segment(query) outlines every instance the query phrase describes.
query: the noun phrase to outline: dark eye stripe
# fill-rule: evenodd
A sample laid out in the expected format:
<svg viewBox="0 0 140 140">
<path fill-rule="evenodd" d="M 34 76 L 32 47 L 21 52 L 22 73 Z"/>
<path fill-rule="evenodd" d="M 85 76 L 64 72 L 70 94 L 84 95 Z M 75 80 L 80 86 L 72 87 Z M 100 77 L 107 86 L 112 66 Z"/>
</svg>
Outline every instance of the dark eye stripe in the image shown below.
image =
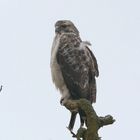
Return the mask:
<svg viewBox="0 0 140 140">
<path fill-rule="evenodd" d="M 68 27 L 66 25 L 62 25 L 63 29 L 64 28 Z"/>
</svg>

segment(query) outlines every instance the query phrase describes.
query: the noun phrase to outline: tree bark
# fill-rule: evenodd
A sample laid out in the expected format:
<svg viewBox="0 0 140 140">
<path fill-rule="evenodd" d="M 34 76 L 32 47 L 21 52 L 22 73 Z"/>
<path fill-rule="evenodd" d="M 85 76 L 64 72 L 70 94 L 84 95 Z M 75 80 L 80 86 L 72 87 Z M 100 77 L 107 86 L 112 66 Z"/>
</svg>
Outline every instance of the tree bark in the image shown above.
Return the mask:
<svg viewBox="0 0 140 140">
<path fill-rule="evenodd" d="M 99 140 L 100 138 L 98 134 L 98 130 L 102 127 L 106 125 L 113 124 L 115 121 L 111 115 L 108 115 L 104 117 L 98 117 L 93 107 L 92 106 L 92 105 L 88 100 L 84 99 L 80 99 L 78 100 L 69 100 L 65 103 L 65 107 L 71 111 L 76 110 L 83 110 L 85 112 L 86 116 L 86 126 L 87 128 L 80 127 L 77 132 L 77 134 L 76 134 L 73 132 L 71 132 L 73 136 L 74 137 L 78 139 L 76 140 L 81 140 L 81 137 L 84 140 Z"/>
</svg>

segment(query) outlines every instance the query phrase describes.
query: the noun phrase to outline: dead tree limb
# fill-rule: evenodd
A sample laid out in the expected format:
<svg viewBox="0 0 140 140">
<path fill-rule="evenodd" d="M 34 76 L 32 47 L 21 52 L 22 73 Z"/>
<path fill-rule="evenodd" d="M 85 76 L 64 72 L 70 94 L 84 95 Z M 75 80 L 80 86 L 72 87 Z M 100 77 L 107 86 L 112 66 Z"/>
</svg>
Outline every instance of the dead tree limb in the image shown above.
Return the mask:
<svg viewBox="0 0 140 140">
<path fill-rule="evenodd" d="M 77 132 L 77 134 L 74 134 L 74 132 L 70 132 L 73 134 L 73 137 L 77 138 L 77 140 L 80 140 L 82 138 L 84 140 L 99 140 L 100 138 L 98 134 L 98 130 L 102 127 L 106 125 L 113 124 L 115 120 L 113 118 L 111 115 L 108 115 L 104 117 L 98 117 L 94 109 L 89 101 L 85 99 L 81 99 L 77 100 L 69 100 L 65 103 L 65 107 L 71 111 L 76 110 L 83 110 L 85 112 L 86 116 L 86 124 L 87 128 L 79 128 Z"/>
</svg>

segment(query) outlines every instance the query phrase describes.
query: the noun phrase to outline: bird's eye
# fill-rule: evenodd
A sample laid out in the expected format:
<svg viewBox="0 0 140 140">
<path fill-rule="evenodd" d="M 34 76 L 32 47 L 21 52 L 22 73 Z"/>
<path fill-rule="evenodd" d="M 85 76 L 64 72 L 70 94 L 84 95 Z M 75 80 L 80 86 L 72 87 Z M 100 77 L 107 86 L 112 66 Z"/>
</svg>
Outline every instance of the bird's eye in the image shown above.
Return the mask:
<svg viewBox="0 0 140 140">
<path fill-rule="evenodd" d="M 62 25 L 63 29 L 64 28 L 68 27 L 66 25 Z"/>
</svg>

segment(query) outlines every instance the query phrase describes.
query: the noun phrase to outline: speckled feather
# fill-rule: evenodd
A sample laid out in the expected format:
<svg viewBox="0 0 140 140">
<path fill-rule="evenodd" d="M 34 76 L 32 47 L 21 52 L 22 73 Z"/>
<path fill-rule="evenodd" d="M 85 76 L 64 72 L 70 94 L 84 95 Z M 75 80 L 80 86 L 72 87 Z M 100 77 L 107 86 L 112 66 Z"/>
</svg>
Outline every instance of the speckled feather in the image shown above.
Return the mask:
<svg viewBox="0 0 140 140">
<path fill-rule="evenodd" d="M 80 38 L 77 34 L 71 33 L 67 33 L 62 35 L 61 35 L 59 44 L 56 56 L 58 64 L 59 64 L 64 80 L 69 91 L 73 99 L 85 98 L 91 101 L 91 102 L 95 102 L 96 100 L 96 85 L 95 76 L 97 76 L 99 75 L 97 62 L 96 59 L 93 54 L 88 47 L 86 43 L 82 42 Z"/>
</svg>

